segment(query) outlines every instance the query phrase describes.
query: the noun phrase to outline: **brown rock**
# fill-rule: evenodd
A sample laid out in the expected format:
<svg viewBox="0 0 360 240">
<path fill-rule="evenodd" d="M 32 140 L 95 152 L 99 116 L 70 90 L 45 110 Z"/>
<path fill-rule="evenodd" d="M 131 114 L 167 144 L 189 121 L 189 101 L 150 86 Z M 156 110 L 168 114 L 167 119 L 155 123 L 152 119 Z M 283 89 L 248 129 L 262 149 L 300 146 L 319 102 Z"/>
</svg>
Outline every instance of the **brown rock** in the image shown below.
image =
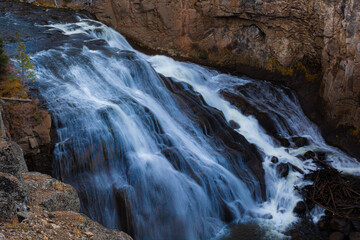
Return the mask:
<svg viewBox="0 0 360 240">
<path fill-rule="evenodd" d="M 78 197 L 77 193 L 75 189 L 69 185 L 63 183 L 47 175 L 39 173 L 33 172 L 23 173 L 24 182 L 29 186 L 30 190 L 30 195 L 31 201 L 29 205 L 31 210 L 34 211 L 44 210 L 49 211 L 73 211 L 78 212 L 80 209 L 80 201 Z"/>
</svg>

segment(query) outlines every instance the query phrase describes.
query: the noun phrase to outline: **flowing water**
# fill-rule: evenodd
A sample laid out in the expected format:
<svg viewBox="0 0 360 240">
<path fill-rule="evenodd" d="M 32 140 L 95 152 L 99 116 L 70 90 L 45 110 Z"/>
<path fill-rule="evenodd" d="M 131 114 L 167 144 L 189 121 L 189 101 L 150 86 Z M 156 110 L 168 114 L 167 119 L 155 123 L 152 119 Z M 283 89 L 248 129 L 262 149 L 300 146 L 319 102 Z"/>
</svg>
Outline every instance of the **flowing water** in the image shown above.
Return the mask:
<svg viewBox="0 0 360 240">
<path fill-rule="evenodd" d="M 345 172 L 352 173 L 360 172 L 359 163 L 336 148 L 326 145 L 317 127 L 306 118 L 295 96 L 289 89 L 276 87 L 264 81 L 235 77 L 190 63 L 179 62 L 164 56 L 148 56 L 133 49 L 119 33 L 94 20 L 80 18 L 71 22 L 48 21 L 33 26 L 39 34 L 58 37 L 43 48 L 33 47 L 38 79 L 36 84 L 53 117 L 58 137 L 54 152 L 54 174 L 75 187 L 81 199 L 81 211 L 110 228 L 122 229 L 139 239 L 206 239 L 215 238 L 225 233 L 228 224 L 255 221 L 265 228 L 269 238 L 281 235 L 297 219 L 292 210 L 301 199 L 293 187 L 306 184 L 301 174 L 317 167 L 310 159 L 300 160 L 297 156 L 309 151 L 325 153 L 327 160 L 332 161 L 333 166 Z M 252 109 L 253 113 L 259 113 L 271 122 L 272 131 L 261 125 L 255 116 L 246 114 L 245 106 Z M 276 170 L 280 163 L 292 163 L 287 178 L 281 178 Z M 293 137 L 306 137 L 310 144 L 300 147 L 295 146 Z M 312 214 L 316 221 L 322 212 L 315 208 Z M 286 148 L 280 144 L 281 139 L 289 139 L 289 144 Z M 278 157 L 279 163 L 273 164 L 271 158 Z M 28 44 L 36 46 L 36 40 L 30 39 Z"/>
</svg>

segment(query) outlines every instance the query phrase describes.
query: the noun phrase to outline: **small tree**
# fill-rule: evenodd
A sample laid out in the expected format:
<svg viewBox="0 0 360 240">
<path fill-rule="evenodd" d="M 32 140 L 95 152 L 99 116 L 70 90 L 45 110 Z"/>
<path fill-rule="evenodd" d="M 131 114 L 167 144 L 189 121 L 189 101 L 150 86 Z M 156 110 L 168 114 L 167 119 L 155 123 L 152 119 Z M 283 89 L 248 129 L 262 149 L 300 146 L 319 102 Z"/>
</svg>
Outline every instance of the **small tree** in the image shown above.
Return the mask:
<svg viewBox="0 0 360 240">
<path fill-rule="evenodd" d="M 17 74 L 20 80 L 21 84 L 25 84 L 27 82 L 31 82 L 36 81 L 36 73 L 34 72 L 35 66 L 34 61 L 30 58 L 30 54 L 26 54 L 26 48 L 25 44 L 21 41 L 20 36 L 20 35 L 17 31 L 16 35 L 16 39 L 18 44 L 15 51 L 14 56 L 16 63 L 15 65 L 17 70 Z"/>
<path fill-rule="evenodd" d="M 0 75 L 6 73 L 9 57 L 8 56 L 4 54 L 4 50 L 3 47 L 4 49 L 3 39 L 0 38 Z"/>
</svg>

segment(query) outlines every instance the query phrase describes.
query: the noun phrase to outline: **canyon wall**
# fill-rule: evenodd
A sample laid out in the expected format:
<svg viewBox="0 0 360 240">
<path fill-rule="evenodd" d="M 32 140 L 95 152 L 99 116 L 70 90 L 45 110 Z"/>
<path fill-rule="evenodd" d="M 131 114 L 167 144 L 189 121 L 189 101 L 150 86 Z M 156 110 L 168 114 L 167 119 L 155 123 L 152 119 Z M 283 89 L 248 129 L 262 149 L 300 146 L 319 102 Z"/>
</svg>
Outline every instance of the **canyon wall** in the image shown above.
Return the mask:
<svg viewBox="0 0 360 240">
<path fill-rule="evenodd" d="M 176 1 L 166 0 L 82 0 L 62 1 L 38 0 L 35 4 L 86 9 L 95 14 L 99 20 L 114 28 L 140 46 L 163 52 L 169 55 L 184 57 L 196 62 L 229 70 L 233 73 L 244 73 L 252 77 L 278 81 L 296 90 L 307 115 L 320 126 L 329 142 L 343 148 L 360 159 L 360 150 L 357 146 L 360 139 L 360 115 L 359 16 L 359 0 L 312 0 L 308 1 L 300 0 L 185 0 Z"/>
</svg>

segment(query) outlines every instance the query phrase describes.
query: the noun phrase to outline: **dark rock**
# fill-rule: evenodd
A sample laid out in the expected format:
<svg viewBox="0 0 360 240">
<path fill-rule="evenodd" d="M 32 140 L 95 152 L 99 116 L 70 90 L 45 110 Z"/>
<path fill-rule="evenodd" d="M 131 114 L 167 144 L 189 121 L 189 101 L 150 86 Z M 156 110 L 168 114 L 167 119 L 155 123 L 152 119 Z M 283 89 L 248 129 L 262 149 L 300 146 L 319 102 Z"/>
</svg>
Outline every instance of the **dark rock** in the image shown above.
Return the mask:
<svg viewBox="0 0 360 240">
<path fill-rule="evenodd" d="M 345 235 L 343 233 L 339 232 L 334 232 L 330 234 L 329 239 L 330 240 L 343 240 L 345 239 Z"/>
<path fill-rule="evenodd" d="M 289 171 L 289 165 L 286 163 L 281 163 L 277 165 L 276 170 L 278 174 L 279 176 L 280 174 L 280 177 L 284 178 L 288 175 Z"/>
<path fill-rule="evenodd" d="M 306 206 L 304 201 L 299 201 L 296 205 L 294 209 L 293 208 L 293 212 L 300 215 L 304 215 L 306 212 Z"/>
<path fill-rule="evenodd" d="M 288 139 L 284 138 L 277 138 L 277 139 L 280 143 L 281 146 L 286 147 L 290 147 L 290 143 Z"/>
<path fill-rule="evenodd" d="M 236 122 L 232 120 L 231 121 L 230 119 L 229 124 L 233 129 L 239 129 L 240 127 L 240 125 Z"/>
<path fill-rule="evenodd" d="M 351 232 L 349 236 L 349 240 L 360 240 L 360 232 Z"/>
<path fill-rule="evenodd" d="M 279 162 L 279 159 L 275 156 L 274 155 L 271 159 L 271 162 L 275 164 Z"/>
<path fill-rule="evenodd" d="M 307 151 L 304 155 L 305 159 L 313 159 L 311 158 L 315 157 L 315 153 L 311 151 Z"/>
<path fill-rule="evenodd" d="M 5 192 L 0 191 L 0 222 L 7 222 L 12 223 L 17 222 L 16 208 L 16 204 L 14 200 L 10 194 Z"/>
<path fill-rule="evenodd" d="M 349 235 L 351 230 L 351 223 L 343 218 L 333 217 L 331 220 L 330 225 L 331 229 L 335 231 L 336 231 L 346 234 L 344 235 Z"/>
<path fill-rule="evenodd" d="M 309 142 L 307 138 L 303 137 L 293 137 L 292 139 L 291 137 L 291 141 L 295 144 L 295 146 L 299 148 L 305 146 L 309 145 Z"/>
</svg>

